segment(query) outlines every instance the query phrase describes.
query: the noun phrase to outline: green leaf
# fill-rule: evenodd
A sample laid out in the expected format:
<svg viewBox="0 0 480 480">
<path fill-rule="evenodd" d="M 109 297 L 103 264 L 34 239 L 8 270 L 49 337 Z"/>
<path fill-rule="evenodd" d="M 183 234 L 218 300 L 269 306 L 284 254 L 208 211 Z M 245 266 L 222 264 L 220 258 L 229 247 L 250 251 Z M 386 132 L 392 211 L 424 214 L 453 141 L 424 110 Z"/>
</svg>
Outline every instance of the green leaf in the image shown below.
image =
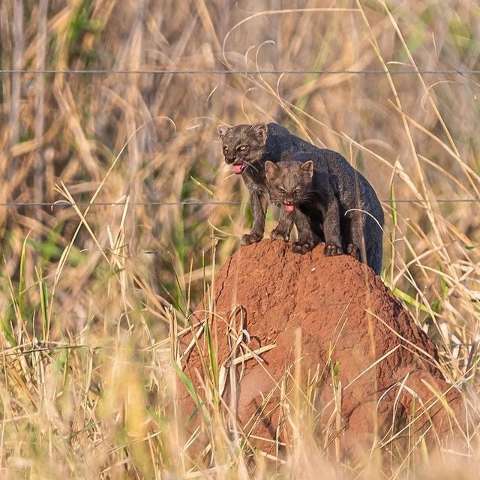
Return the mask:
<svg viewBox="0 0 480 480">
<path fill-rule="evenodd" d="M 175 370 L 180 380 L 187 390 L 194 402 L 197 408 L 200 409 L 202 405 L 202 403 L 200 399 L 190 378 L 181 369 L 176 362 L 172 362 Z"/>
<path fill-rule="evenodd" d="M 17 290 L 17 301 L 20 313 L 23 315 L 24 311 L 24 307 L 25 305 L 24 301 L 26 286 L 25 278 L 26 260 L 26 251 L 29 234 L 25 237 L 22 248 L 20 259 L 19 276 L 19 280 Z"/>
<path fill-rule="evenodd" d="M 398 288 L 394 288 L 393 290 L 393 294 L 398 298 L 417 309 L 425 313 L 430 314 L 432 313 L 431 309 L 427 308 L 426 306 L 419 302 L 411 296 Z"/>
<path fill-rule="evenodd" d="M 36 268 L 36 273 L 39 286 L 40 293 L 40 297 L 42 325 L 43 340 L 48 342 L 50 327 L 50 320 L 48 312 L 48 288 L 45 282 L 42 277 L 41 271 Z"/>
<path fill-rule="evenodd" d="M 398 212 L 395 194 L 393 182 L 392 182 L 390 186 L 390 194 L 389 201 L 391 209 L 391 211 L 392 223 L 394 227 L 398 225 Z"/>
</svg>

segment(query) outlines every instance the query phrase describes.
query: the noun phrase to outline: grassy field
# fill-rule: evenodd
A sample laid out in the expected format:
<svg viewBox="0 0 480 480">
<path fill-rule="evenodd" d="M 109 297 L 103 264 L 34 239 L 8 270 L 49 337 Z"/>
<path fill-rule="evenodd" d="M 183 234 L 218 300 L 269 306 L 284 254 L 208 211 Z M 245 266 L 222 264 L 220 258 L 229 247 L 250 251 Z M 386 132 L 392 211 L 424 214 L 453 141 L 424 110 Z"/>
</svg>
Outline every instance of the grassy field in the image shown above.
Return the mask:
<svg viewBox="0 0 480 480">
<path fill-rule="evenodd" d="M 419 463 L 410 462 L 410 451 L 400 465 L 386 474 L 377 454 L 356 465 L 330 463 L 314 439 L 294 443 L 285 458 L 276 461 L 255 453 L 257 467 L 252 474 L 252 454 L 225 434 L 226 425 L 214 400 L 207 407 L 210 419 L 201 427 L 211 442 L 205 456 L 192 454 L 176 413 L 176 375 L 172 337 L 187 324 L 190 311 L 205 293 L 213 272 L 238 246 L 239 237 L 250 225 L 246 191 L 223 164 L 216 125 L 275 120 L 315 143 L 339 151 L 367 176 L 384 202 L 386 217 L 383 280 L 405 304 L 416 321 L 438 344 L 445 377 L 466 391 L 478 389 L 479 287 L 479 204 L 464 199 L 480 199 L 480 75 L 428 74 L 416 70 L 480 69 L 480 6 L 471 0 L 344 1 L 300 0 L 3 0 L 0 4 L 0 62 L 2 69 L 55 70 L 108 70 L 102 73 L 2 74 L 0 96 L 0 302 L 2 365 L 0 380 L 0 476 L 6 478 L 249 478 L 327 478 L 473 478 L 479 469 L 474 432 L 469 431 L 457 451 L 421 451 Z M 111 70 L 134 71 L 153 70 L 308 70 L 303 74 L 190 74 L 107 73 Z M 78 207 L 6 206 L 6 202 L 50 202 L 75 199 Z M 408 74 L 317 74 L 321 70 L 412 71 Z M 117 202 L 121 205 L 89 205 L 93 202 Z M 206 204 L 183 205 L 190 200 Z"/>
</svg>

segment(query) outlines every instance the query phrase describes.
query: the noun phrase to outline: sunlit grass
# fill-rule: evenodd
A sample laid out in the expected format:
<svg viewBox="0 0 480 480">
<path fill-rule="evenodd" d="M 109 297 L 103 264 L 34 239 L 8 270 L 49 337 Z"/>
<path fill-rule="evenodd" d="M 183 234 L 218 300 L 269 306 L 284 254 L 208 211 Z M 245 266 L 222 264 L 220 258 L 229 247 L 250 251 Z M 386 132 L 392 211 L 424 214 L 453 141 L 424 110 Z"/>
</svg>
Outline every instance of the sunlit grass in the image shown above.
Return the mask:
<svg viewBox="0 0 480 480">
<path fill-rule="evenodd" d="M 366 174 L 384 202 L 386 217 L 383 279 L 439 348 L 441 368 L 446 378 L 470 393 L 477 389 L 479 272 L 477 203 L 444 203 L 441 199 L 480 198 L 478 77 L 474 76 L 382 75 L 189 76 L 185 75 L 45 75 L 43 86 L 30 74 L 1 76 L 0 173 L 0 203 L 61 200 L 125 202 L 125 206 L 58 208 L 0 208 L 0 337 L 2 365 L 0 384 L 0 477 L 6 478 L 319 478 L 411 478 L 475 478 L 478 460 L 473 431 L 457 449 L 437 452 L 412 437 L 411 450 L 389 469 L 375 453 L 353 464 L 328 456 L 324 448 L 332 439 L 327 427 L 320 434 L 308 400 L 313 393 L 315 381 L 305 384 L 298 371 L 288 371 L 280 388 L 279 408 L 283 408 L 294 439 L 286 451 L 280 444 L 267 453 L 256 449 L 247 431 L 226 415 L 221 395 L 227 368 L 219 364 L 214 339 L 206 323 L 195 323 L 191 314 L 203 298 L 207 312 L 213 314 L 211 285 L 216 271 L 236 248 L 250 221 L 246 189 L 223 167 L 216 125 L 276 120 L 316 143 L 339 151 Z M 0 64 L 49 69 L 178 69 L 265 68 L 351 70 L 478 69 L 480 8 L 472 2 L 384 1 L 309 2 L 283 12 L 271 2 L 235 1 L 228 9 L 215 2 L 162 0 L 151 4 L 113 0 L 49 1 L 48 19 L 39 14 L 40 2 L 8 0 L 0 3 Z M 203 367 L 208 383 L 201 388 L 183 372 L 178 341 L 191 328 L 208 341 Z M 198 406 L 198 430 L 188 431 L 177 400 L 183 387 Z M 148 205 L 150 201 L 182 202 L 189 199 L 239 201 L 241 205 Z M 335 365 L 328 365 L 337 402 L 342 388 L 335 381 Z M 24 6 L 23 27 L 12 22 L 20 3 Z M 269 214 L 268 229 L 273 225 L 275 215 Z M 238 363 L 250 357 L 238 354 Z"/>
</svg>

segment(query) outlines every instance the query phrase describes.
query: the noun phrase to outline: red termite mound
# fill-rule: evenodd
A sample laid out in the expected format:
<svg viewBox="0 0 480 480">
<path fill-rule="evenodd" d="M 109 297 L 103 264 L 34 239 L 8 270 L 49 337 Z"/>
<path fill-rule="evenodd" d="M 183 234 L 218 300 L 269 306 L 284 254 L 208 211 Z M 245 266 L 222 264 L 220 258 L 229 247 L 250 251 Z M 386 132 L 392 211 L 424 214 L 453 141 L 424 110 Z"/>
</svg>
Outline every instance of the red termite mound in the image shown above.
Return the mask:
<svg viewBox="0 0 480 480">
<path fill-rule="evenodd" d="M 308 430 L 320 439 L 323 447 L 350 454 L 358 447 L 371 448 L 372 442 L 385 450 L 400 445 L 404 436 L 419 435 L 428 432 L 426 439 L 444 439 L 462 423 L 461 393 L 445 381 L 437 365 L 437 353 L 433 344 L 371 269 L 349 256 L 325 257 L 322 245 L 303 256 L 292 252 L 289 245 L 279 241 L 265 240 L 257 244 L 240 248 L 217 273 L 213 290 L 215 313 L 207 316 L 220 368 L 220 387 L 226 408 L 236 417 L 242 433 L 256 437 L 252 444 L 270 450 L 273 438 L 288 446 L 292 436 L 285 410 L 292 397 L 294 377 L 309 391 L 313 426 L 309 425 Z M 183 349 L 197 343 L 184 354 L 184 369 L 201 393 L 208 382 L 205 366 L 209 359 L 204 334 L 195 342 L 186 337 L 182 340 Z M 191 413 L 193 406 L 185 393 L 182 405 Z M 195 319 L 206 318 L 200 307 Z"/>
</svg>

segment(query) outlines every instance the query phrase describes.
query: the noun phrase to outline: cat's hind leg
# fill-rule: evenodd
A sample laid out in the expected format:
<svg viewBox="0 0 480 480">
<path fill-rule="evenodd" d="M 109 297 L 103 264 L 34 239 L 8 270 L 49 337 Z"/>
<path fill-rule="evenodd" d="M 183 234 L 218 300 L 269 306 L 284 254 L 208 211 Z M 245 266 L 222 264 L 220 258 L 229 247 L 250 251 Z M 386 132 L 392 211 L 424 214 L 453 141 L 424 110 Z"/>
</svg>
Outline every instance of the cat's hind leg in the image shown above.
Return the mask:
<svg viewBox="0 0 480 480">
<path fill-rule="evenodd" d="M 340 208 L 337 199 L 332 195 L 325 210 L 323 227 L 325 236 L 325 256 L 334 256 L 343 254 L 340 220 Z"/>
<path fill-rule="evenodd" d="M 350 217 L 350 229 L 349 242 L 346 248 L 346 253 L 354 257 L 358 260 L 364 263 L 367 263 L 367 248 L 366 229 L 365 212 L 353 210 L 347 213 Z"/>
</svg>

